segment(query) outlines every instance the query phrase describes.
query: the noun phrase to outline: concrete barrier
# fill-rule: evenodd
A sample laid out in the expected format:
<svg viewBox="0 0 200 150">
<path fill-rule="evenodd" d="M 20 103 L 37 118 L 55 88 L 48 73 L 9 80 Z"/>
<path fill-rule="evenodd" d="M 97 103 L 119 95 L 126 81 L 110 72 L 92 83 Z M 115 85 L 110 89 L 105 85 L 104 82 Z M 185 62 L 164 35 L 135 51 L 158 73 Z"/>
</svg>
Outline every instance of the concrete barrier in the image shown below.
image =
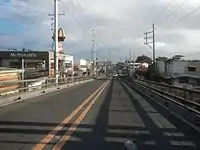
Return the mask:
<svg viewBox="0 0 200 150">
<path fill-rule="evenodd" d="M 68 88 L 81 84 L 93 81 L 95 79 L 88 79 L 88 80 L 73 82 L 75 83 L 70 83 L 54 87 L 47 88 L 45 89 L 41 89 L 34 91 L 18 93 L 19 94 L 14 95 L 1 98 L 0 99 L 0 107 L 3 106 L 13 103 L 22 101 L 30 99 L 36 97 L 47 94 L 49 93 L 58 91 L 64 89 Z"/>
</svg>

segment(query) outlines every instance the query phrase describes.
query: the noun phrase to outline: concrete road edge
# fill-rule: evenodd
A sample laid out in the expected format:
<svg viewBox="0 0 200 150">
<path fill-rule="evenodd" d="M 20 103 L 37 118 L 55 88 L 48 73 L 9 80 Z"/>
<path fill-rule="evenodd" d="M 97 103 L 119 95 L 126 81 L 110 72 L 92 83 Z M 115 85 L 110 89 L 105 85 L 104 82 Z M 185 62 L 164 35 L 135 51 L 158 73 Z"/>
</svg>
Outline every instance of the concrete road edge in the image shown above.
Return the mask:
<svg viewBox="0 0 200 150">
<path fill-rule="evenodd" d="M 87 79 L 89 80 L 80 81 L 72 83 L 62 85 L 55 87 L 48 88 L 39 90 L 33 91 L 28 92 L 20 93 L 16 95 L 0 98 L 0 107 L 10 104 L 17 102 L 18 102 L 30 99 L 36 97 L 47 94 L 53 92 L 54 92 L 68 88 L 81 84 L 93 81 L 95 79 Z"/>
</svg>

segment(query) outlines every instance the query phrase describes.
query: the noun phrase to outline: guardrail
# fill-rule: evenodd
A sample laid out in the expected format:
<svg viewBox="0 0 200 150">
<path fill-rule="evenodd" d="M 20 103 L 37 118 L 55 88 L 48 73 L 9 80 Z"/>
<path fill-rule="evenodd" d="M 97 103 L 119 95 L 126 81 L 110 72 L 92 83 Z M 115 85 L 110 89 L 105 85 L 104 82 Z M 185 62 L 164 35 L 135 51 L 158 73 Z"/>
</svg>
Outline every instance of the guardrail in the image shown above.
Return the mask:
<svg viewBox="0 0 200 150">
<path fill-rule="evenodd" d="M 49 73 L 49 71 L 48 70 L 34 69 L 26 69 L 24 73 L 24 79 L 27 79 L 25 80 L 29 79 L 33 79 L 41 77 L 47 77 Z"/>
<path fill-rule="evenodd" d="M 192 91 L 194 96 L 194 93 L 198 95 L 200 92 L 187 89 L 185 89 L 168 85 L 157 83 L 151 81 L 139 80 L 128 80 L 130 81 L 124 80 L 130 86 L 131 86 L 137 91 L 144 95 L 148 95 L 149 97 L 153 99 L 157 102 L 161 104 L 174 112 L 180 116 L 185 119 L 190 123 L 196 127 L 197 127 L 200 132 L 199 126 L 200 128 L 200 104 L 195 101 L 187 99 L 187 97 L 186 96 L 182 97 L 181 96 L 177 94 L 177 92 L 172 91 L 172 89 L 176 90 L 176 88 L 179 90 L 183 90 L 180 92 L 185 92 L 183 93 L 187 94 Z M 166 89 L 163 88 L 167 87 L 166 88 Z"/>
<path fill-rule="evenodd" d="M 85 80 L 92 79 L 92 77 L 90 76 L 82 76 L 80 77 L 72 77 L 58 78 L 58 85 L 56 83 L 56 78 L 51 78 L 45 77 L 47 78 L 34 79 L 24 80 L 12 81 L 0 82 L 0 97 L 8 96 L 13 95 L 17 93 L 31 91 L 39 90 L 48 88 L 62 85 L 65 84 L 74 83 L 72 82 L 77 82 Z"/>
<path fill-rule="evenodd" d="M 136 83 L 140 83 L 144 85 L 145 85 L 154 89 L 160 90 L 160 91 L 168 93 L 174 96 L 176 96 L 183 99 L 195 102 L 200 104 L 200 91 L 196 90 L 193 90 L 179 87 L 166 84 L 156 82 L 145 80 L 133 80 L 138 82 Z"/>
</svg>

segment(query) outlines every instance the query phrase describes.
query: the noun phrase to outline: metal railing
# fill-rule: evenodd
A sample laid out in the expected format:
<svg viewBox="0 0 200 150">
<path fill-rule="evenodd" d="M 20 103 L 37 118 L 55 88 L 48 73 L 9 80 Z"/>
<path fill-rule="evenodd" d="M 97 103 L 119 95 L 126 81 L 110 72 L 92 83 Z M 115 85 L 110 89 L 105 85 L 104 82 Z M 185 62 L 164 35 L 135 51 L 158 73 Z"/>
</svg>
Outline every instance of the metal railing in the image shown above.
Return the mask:
<svg viewBox="0 0 200 150">
<path fill-rule="evenodd" d="M 49 70 L 35 69 L 26 69 L 24 72 L 24 78 L 25 80 L 38 78 L 43 77 L 47 77 L 49 74 Z"/>
<path fill-rule="evenodd" d="M 56 78 L 49 78 L 47 77 L 36 79 L 23 80 L 0 82 L 0 95 L 1 97 L 11 95 L 13 95 L 17 93 L 31 91 L 39 90 L 48 88 L 62 85 L 71 83 L 76 82 L 92 79 L 92 77 L 90 76 L 82 76 L 80 77 L 66 77 L 58 78 L 58 84 L 56 84 Z"/>
<path fill-rule="evenodd" d="M 166 84 L 156 82 L 145 80 L 133 80 L 136 82 L 149 87 L 156 90 L 161 90 L 159 91 L 167 93 L 169 94 L 173 96 L 174 96 L 187 100 L 191 101 L 195 103 L 199 103 L 200 105 L 200 91 L 196 90 L 193 90 L 179 87 Z"/>
<path fill-rule="evenodd" d="M 125 80 L 125 82 L 143 94 L 145 93 L 146 94 L 154 99 L 158 102 L 164 105 L 174 112 L 179 115 L 183 118 L 190 122 L 194 125 L 199 127 L 200 125 L 200 103 L 197 103 L 196 99 L 200 97 L 200 92 L 198 91 L 181 88 L 169 85 L 159 83 L 151 81 L 141 80 L 128 80 L 130 81 Z M 190 97 L 194 98 L 192 100 L 187 98 L 192 98 Z M 197 96 L 196 98 L 193 96 Z"/>
</svg>

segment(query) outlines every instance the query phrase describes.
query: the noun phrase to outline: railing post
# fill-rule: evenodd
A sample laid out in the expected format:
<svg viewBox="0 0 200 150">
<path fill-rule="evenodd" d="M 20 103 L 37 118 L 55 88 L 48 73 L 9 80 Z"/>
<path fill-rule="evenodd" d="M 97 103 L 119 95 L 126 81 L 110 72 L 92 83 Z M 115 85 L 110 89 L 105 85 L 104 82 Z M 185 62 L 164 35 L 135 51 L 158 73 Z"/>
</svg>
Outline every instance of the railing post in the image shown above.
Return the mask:
<svg viewBox="0 0 200 150">
<path fill-rule="evenodd" d="M 25 91 L 24 89 L 25 92 L 28 91 L 28 83 L 26 81 L 24 85 L 25 85 Z"/>
<path fill-rule="evenodd" d="M 66 84 L 66 75 L 64 78 L 64 84 Z"/>
</svg>

